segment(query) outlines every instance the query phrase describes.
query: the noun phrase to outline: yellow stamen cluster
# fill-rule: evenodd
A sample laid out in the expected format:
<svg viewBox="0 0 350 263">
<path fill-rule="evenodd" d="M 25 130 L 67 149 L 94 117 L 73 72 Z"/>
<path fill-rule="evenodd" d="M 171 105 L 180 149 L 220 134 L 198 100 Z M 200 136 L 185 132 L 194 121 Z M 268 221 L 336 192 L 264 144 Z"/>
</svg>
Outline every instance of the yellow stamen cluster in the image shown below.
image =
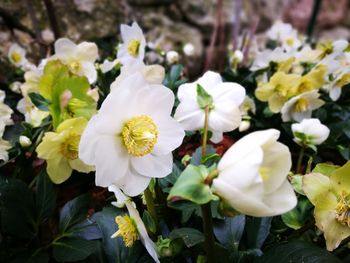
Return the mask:
<svg viewBox="0 0 350 263">
<path fill-rule="evenodd" d="M 129 41 L 128 46 L 128 52 L 131 56 L 136 57 L 138 56 L 139 52 L 140 44 L 141 44 L 139 40 L 134 40 L 136 39 Z"/>
<path fill-rule="evenodd" d="M 153 150 L 155 144 L 156 144 L 158 136 L 158 130 L 156 125 L 151 118 L 145 115 L 140 115 L 142 116 L 135 117 L 129 120 L 124 126 L 122 130 L 121 136 L 123 140 L 125 146 L 130 155 L 135 156 L 143 156 L 149 153 Z"/>
<path fill-rule="evenodd" d="M 132 247 L 133 243 L 137 240 L 138 236 L 138 233 L 137 228 L 133 219 L 126 215 L 127 216 L 116 216 L 115 221 L 118 226 L 118 230 L 114 235 L 113 233 L 112 238 L 114 238 L 118 236 L 122 236 L 124 243 L 126 247 Z"/>
<path fill-rule="evenodd" d="M 70 132 L 70 133 L 66 139 L 61 145 L 61 152 L 64 157 L 70 160 L 73 160 L 78 158 L 78 151 L 80 139 L 81 135 L 79 135 L 74 132 Z"/>
<path fill-rule="evenodd" d="M 80 72 L 82 68 L 81 63 L 78 61 L 72 61 L 74 62 L 70 62 L 69 65 L 68 65 L 71 71 L 76 74 Z"/>
<path fill-rule="evenodd" d="M 21 54 L 17 52 L 13 52 L 11 55 L 11 59 L 12 59 L 14 63 L 18 63 L 22 60 L 22 56 Z"/>
<path fill-rule="evenodd" d="M 260 167 L 259 170 L 259 174 L 263 181 L 269 180 L 268 179 L 270 176 L 269 171 L 271 170 L 267 167 Z"/>
<path fill-rule="evenodd" d="M 343 225 L 350 227 L 350 199 L 349 194 L 348 196 L 346 192 L 342 192 L 342 193 L 338 198 L 338 203 L 335 210 L 336 212 L 336 217 L 337 221 Z"/>
<path fill-rule="evenodd" d="M 309 101 L 308 100 L 304 98 L 300 98 L 296 103 L 294 107 L 295 107 L 295 111 L 298 112 L 303 112 L 307 110 L 309 105 Z"/>
</svg>

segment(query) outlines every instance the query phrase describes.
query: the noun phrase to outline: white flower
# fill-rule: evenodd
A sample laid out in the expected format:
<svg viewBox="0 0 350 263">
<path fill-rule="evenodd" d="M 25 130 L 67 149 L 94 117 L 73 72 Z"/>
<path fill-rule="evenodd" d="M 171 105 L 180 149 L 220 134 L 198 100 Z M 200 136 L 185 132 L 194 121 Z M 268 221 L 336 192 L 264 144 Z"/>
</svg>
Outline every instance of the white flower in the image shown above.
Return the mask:
<svg viewBox="0 0 350 263">
<path fill-rule="evenodd" d="M 26 55 L 26 51 L 21 47 L 17 44 L 12 44 L 10 48 L 8 53 L 8 57 L 11 63 L 18 67 L 23 66 L 27 63 L 27 60 L 25 56 Z"/>
<path fill-rule="evenodd" d="M 105 59 L 103 63 L 100 66 L 101 72 L 104 73 L 108 72 L 113 69 L 116 65 L 120 63 L 119 59 L 114 59 L 116 60 L 111 61 L 107 59 Z"/>
<path fill-rule="evenodd" d="M 70 40 L 66 38 L 61 38 L 56 41 L 54 45 L 55 49 L 55 57 L 59 59 L 63 64 L 67 65 L 72 72 L 80 76 L 86 76 L 91 84 L 97 80 L 97 74 L 94 63 L 98 57 L 98 50 L 96 44 L 91 42 L 83 42 L 77 45 Z"/>
<path fill-rule="evenodd" d="M 166 60 L 168 64 L 174 64 L 178 62 L 179 60 L 179 56 L 178 52 L 171 50 L 172 51 L 168 51 L 166 54 Z"/>
<path fill-rule="evenodd" d="M 7 150 L 11 148 L 11 146 L 9 142 L 0 138 L 0 160 L 4 160 L 5 162 L 9 159 Z"/>
<path fill-rule="evenodd" d="M 251 124 L 249 120 L 244 120 L 240 123 L 239 127 L 239 131 L 242 132 L 247 131 L 250 127 Z"/>
<path fill-rule="evenodd" d="M 295 50 L 301 45 L 301 41 L 298 39 L 298 35 L 297 31 L 293 28 L 291 24 L 285 23 L 281 21 L 276 21 L 273 25 L 267 32 L 266 34 L 268 38 L 277 42 L 284 48 L 289 51 L 291 50 Z"/>
<path fill-rule="evenodd" d="M 140 74 L 135 74 L 120 83 L 118 87 L 109 94 L 103 103 L 98 113 L 89 122 L 81 138 L 79 149 L 79 156 L 85 163 L 96 165 L 96 185 L 106 187 L 114 183 L 128 195 L 133 196 L 140 194 L 148 185 L 152 177 L 165 177 L 172 171 L 172 151 L 182 143 L 184 132 L 180 125 L 170 116 L 174 102 L 174 95 L 169 89 L 161 85 L 148 84 Z"/>
<path fill-rule="evenodd" d="M 306 92 L 294 97 L 293 97 L 284 104 L 281 110 L 282 118 L 283 122 L 287 122 L 292 120 L 300 122 L 304 119 L 311 118 L 312 111 L 321 107 L 325 102 L 319 98 L 320 95 L 316 89 L 312 91 Z"/>
<path fill-rule="evenodd" d="M 281 133 L 277 130 L 273 129 L 255 132 L 247 135 L 234 144 L 223 156 L 218 165 L 218 169 L 219 175 L 213 181 L 213 188 L 214 192 L 235 209 L 244 214 L 259 217 L 273 216 L 285 213 L 295 207 L 297 200 L 292 187 L 287 180 L 287 175 L 291 167 L 291 155 L 288 147 L 276 141 Z"/>
<path fill-rule="evenodd" d="M 11 83 L 10 88 L 11 91 L 15 93 L 21 94 L 21 87 L 22 83 L 18 81 L 14 81 L 16 82 Z"/>
<path fill-rule="evenodd" d="M 4 103 L 5 96 L 5 92 L 2 90 L 0 90 L 0 138 L 3 134 L 5 129 L 5 126 L 13 124 L 13 122 L 11 118 L 11 114 L 13 113 L 12 109 Z"/>
<path fill-rule="evenodd" d="M 43 119 L 45 119 L 48 115 L 49 117 L 49 112 L 39 110 L 31 101 L 29 97 L 25 97 L 20 100 L 19 100 L 16 109 L 25 116 L 25 122 L 30 123 L 33 127 L 37 127 L 41 125 Z"/>
<path fill-rule="evenodd" d="M 119 188 L 114 185 L 110 185 L 108 188 L 109 192 L 114 192 L 117 200 L 116 204 L 115 202 L 111 203 L 120 209 L 121 204 L 125 204 L 129 212 L 129 216 L 120 216 L 116 217 L 116 222 L 118 225 L 118 231 L 111 236 L 114 238 L 118 236 L 122 237 L 126 246 L 132 246 L 134 241 L 139 238 L 152 258 L 153 258 L 155 262 L 159 263 L 156 246 L 153 242 L 148 235 L 146 228 L 142 220 L 138 211 L 135 207 L 135 204 L 121 192 Z"/>
<path fill-rule="evenodd" d="M 245 98 L 243 102 L 240 106 L 241 116 L 249 115 L 249 111 L 250 112 L 254 114 L 255 114 L 256 110 L 256 106 L 254 100 L 249 97 L 250 96 L 245 96 Z"/>
<path fill-rule="evenodd" d="M 283 51 L 283 49 L 279 47 L 275 48 L 277 49 L 271 50 L 267 49 L 261 52 L 257 52 L 255 59 L 250 69 L 250 70 L 255 71 L 266 68 L 270 65 L 271 62 L 280 62 L 285 61 L 290 58 L 292 57 L 292 55 Z"/>
<path fill-rule="evenodd" d="M 121 36 L 124 43 L 118 48 L 117 58 L 122 62 L 123 66 L 131 64 L 136 63 L 142 62 L 144 58 L 145 52 L 146 41 L 144 37 L 143 33 L 141 29 L 135 21 L 131 26 L 126 25 L 122 24 L 120 28 L 121 32 Z"/>
<path fill-rule="evenodd" d="M 25 148 L 30 146 L 32 143 L 32 141 L 26 136 L 21 135 L 19 138 L 19 142 L 21 146 Z"/>
<path fill-rule="evenodd" d="M 300 145 L 319 145 L 323 143 L 328 137 L 330 132 L 329 128 L 321 123 L 318 119 L 312 118 L 314 119 L 305 119 L 301 122 L 292 124 L 291 128 L 294 135 L 295 136 L 294 141 Z"/>
<path fill-rule="evenodd" d="M 121 70 L 120 74 L 116 79 L 111 85 L 111 90 L 113 90 L 117 87 L 119 87 L 121 82 L 132 75 L 141 73 L 146 81 L 150 84 L 161 84 L 163 81 L 165 75 L 165 71 L 163 67 L 159 65 L 145 65 L 141 60 L 141 62 L 128 65 L 122 67 Z"/>
<path fill-rule="evenodd" d="M 185 55 L 189 56 L 189 57 L 194 55 L 195 53 L 195 48 L 193 44 L 191 43 L 186 43 L 183 48 L 183 51 Z"/>
<path fill-rule="evenodd" d="M 183 84 L 179 87 L 177 95 L 180 101 L 174 116 L 182 125 L 185 130 L 192 131 L 198 130 L 204 127 L 205 110 L 201 108 L 197 102 L 197 84 L 201 85 L 208 94 L 212 96 L 213 102 L 209 113 L 208 124 L 208 129 L 213 133 L 211 140 L 212 142 L 217 143 L 223 139 L 223 132 L 228 132 L 237 128 L 241 121 L 241 114 L 239 108 L 245 97 L 245 89 L 240 85 L 236 83 L 224 82 L 222 80 L 220 74 L 210 71 L 208 71 L 200 78 L 196 82 Z"/>
<path fill-rule="evenodd" d="M 230 59 L 232 65 L 236 65 L 242 62 L 244 57 L 244 55 L 242 51 L 240 50 L 235 50 L 232 55 Z"/>
</svg>

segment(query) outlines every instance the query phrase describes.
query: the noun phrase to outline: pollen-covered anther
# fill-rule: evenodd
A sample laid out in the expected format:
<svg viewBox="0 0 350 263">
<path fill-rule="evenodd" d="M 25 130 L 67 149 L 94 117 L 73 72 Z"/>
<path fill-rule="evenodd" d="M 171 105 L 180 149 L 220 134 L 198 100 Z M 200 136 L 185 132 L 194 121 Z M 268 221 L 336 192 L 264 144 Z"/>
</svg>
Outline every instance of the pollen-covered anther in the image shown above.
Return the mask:
<svg viewBox="0 0 350 263">
<path fill-rule="evenodd" d="M 295 107 L 295 111 L 299 112 L 303 112 L 307 110 L 309 106 L 309 104 L 308 100 L 304 98 L 301 98 L 296 102 Z"/>
<path fill-rule="evenodd" d="M 338 198 L 338 203 L 335 210 L 336 210 L 336 218 L 338 222 L 349 227 L 350 227 L 350 197 L 344 191 Z"/>
<path fill-rule="evenodd" d="M 71 132 L 68 136 L 66 140 L 61 144 L 61 152 L 63 156 L 70 160 L 73 160 L 78 158 L 78 151 L 80 139 L 81 136 L 73 132 Z"/>
<path fill-rule="evenodd" d="M 118 231 L 114 233 L 111 237 L 112 238 L 116 238 L 114 237 L 121 236 L 123 239 L 124 243 L 126 247 L 132 247 L 133 243 L 138 239 L 138 233 L 137 228 L 133 219 L 126 215 L 127 216 L 116 216 L 115 221 L 118 226 Z"/>
<path fill-rule="evenodd" d="M 139 53 L 139 49 L 141 44 L 139 40 L 134 39 L 134 40 L 129 41 L 127 48 L 128 48 L 128 53 L 132 56 L 137 57 Z"/>
<path fill-rule="evenodd" d="M 22 58 L 21 54 L 17 52 L 13 52 L 11 55 L 12 60 L 16 63 L 19 63 L 20 62 Z"/>
<path fill-rule="evenodd" d="M 74 61 L 70 63 L 69 62 L 69 67 L 72 72 L 76 74 L 80 72 L 82 68 L 82 66 L 80 62 L 78 61 Z"/>
<path fill-rule="evenodd" d="M 126 122 L 122 130 L 121 135 L 125 146 L 130 155 L 135 156 L 143 156 L 149 153 L 153 150 L 155 144 L 156 144 L 158 136 L 158 130 L 156 125 L 151 118 L 145 115 L 140 115 L 142 116 L 135 117 Z"/>
</svg>

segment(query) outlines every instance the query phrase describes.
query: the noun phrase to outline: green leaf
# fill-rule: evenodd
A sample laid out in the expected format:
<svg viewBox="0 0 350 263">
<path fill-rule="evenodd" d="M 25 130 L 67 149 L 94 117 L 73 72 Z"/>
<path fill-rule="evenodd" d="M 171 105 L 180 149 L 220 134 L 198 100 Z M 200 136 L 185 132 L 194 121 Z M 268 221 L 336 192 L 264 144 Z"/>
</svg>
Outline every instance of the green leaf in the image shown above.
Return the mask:
<svg viewBox="0 0 350 263">
<path fill-rule="evenodd" d="M 301 175 L 293 175 L 291 181 L 291 185 L 292 185 L 294 190 L 298 193 L 302 195 L 306 195 L 305 194 L 302 188 L 302 184 L 303 176 Z"/>
<path fill-rule="evenodd" d="M 320 173 L 324 175 L 329 176 L 336 170 L 341 167 L 337 165 L 332 165 L 325 163 L 321 163 L 316 165 L 312 172 L 315 173 Z"/>
<path fill-rule="evenodd" d="M 156 223 L 155 222 L 150 213 L 146 210 L 143 213 L 142 220 L 144 223 L 148 231 L 149 231 L 154 234 L 156 233 L 157 229 Z"/>
<path fill-rule="evenodd" d="M 63 233 L 76 224 L 86 219 L 90 201 L 90 195 L 88 194 L 83 194 L 66 203 L 60 212 L 59 227 L 60 234 L 61 233 Z"/>
<path fill-rule="evenodd" d="M 227 248 L 237 250 L 244 230 L 245 224 L 245 215 L 239 215 L 232 218 L 228 217 L 223 220 L 222 220 L 215 222 L 214 227 L 214 233 L 219 242 Z"/>
<path fill-rule="evenodd" d="M 190 163 L 197 166 L 201 164 L 202 164 L 203 159 L 202 156 L 202 147 L 198 147 L 194 152 L 192 155 L 191 161 Z M 206 150 L 207 156 L 210 155 L 215 154 L 216 152 L 215 148 L 211 145 L 207 145 L 207 149 Z"/>
<path fill-rule="evenodd" d="M 74 238 L 76 237 L 71 238 L 63 238 L 53 242 L 53 256 L 56 261 L 61 262 L 71 262 L 81 260 L 83 260 L 93 253 L 97 250 L 98 241 L 87 240 L 80 238 Z"/>
<path fill-rule="evenodd" d="M 280 244 L 272 248 L 266 252 L 263 256 L 256 259 L 253 263 L 266 263 L 277 262 L 300 263 L 340 263 L 341 261 L 335 256 L 325 250 L 305 241 L 299 240 L 294 240 L 287 243 Z"/>
<path fill-rule="evenodd" d="M 246 225 L 244 235 L 243 237 L 245 241 L 246 247 L 252 249 L 257 248 L 261 248 L 263 244 L 270 232 L 271 222 L 272 218 L 271 217 L 267 217 L 259 218 L 252 217 L 250 218 L 246 218 Z"/>
<path fill-rule="evenodd" d="M 50 105 L 50 101 L 46 99 L 41 95 L 37 93 L 32 92 L 28 94 L 33 104 L 40 110 L 44 111 L 48 111 L 48 106 Z"/>
<path fill-rule="evenodd" d="M 199 84 L 197 84 L 197 102 L 199 106 L 202 109 L 206 109 L 204 108 L 209 107 L 209 109 L 212 109 L 213 107 L 213 99 L 211 95 L 207 93 L 203 87 Z"/>
<path fill-rule="evenodd" d="M 56 205 L 56 193 L 52 182 L 48 176 L 45 169 L 43 169 L 38 176 L 36 198 L 36 204 L 38 212 L 38 218 L 39 222 L 50 217 L 53 213 Z"/>
<path fill-rule="evenodd" d="M 296 230 L 301 228 L 307 221 L 310 215 L 313 206 L 309 201 L 307 198 L 300 198 L 296 207 L 290 211 L 286 213 L 281 216 L 284 223 L 289 227 Z"/>
<path fill-rule="evenodd" d="M 173 187 L 169 193 L 168 200 L 172 201 L 183 200 L 188 200 L 197 204 L 204 204 L 209 202 L 215 198 L 211 191 L 210 186 L 204 182 L 208 174 L 208 170 L 205 166 L 201 165 L 200 166 L 188 165 L 184 171 L 183 171 Z"/>
<path fill-rule="evenodd" d="M 183 66 L 180 64 L 176 64 L 171 67 L 169 72 L 167 73 L 163 82 L 163 84 L 169 88 L 174 91 L 182 84 L 186 82 L 185 80 L 181 80 L 181 74 L 183 70 Z"/>
<path fill-rule="evenodd" d="M 184 242 L 187 247 L 192 247 L 203 242 L 205 238 L 203 233 L 193 228 L 180 228 L 174 230 L 170 233 L 169 238 L 173 240 L 176 239 L 181 238 Z"/>
<path fill-rule="evenodd" d="M 31 191 L 23 181 L 9 177 L 4 176 L 0 176 L 0 215 L 1 229 L 2 233 L 7 233 L 14 236 L 21 238 L 29 239 L 33 238 L 36 234 L 37 230 L 36 225 L 37 217 L 37 213 L 33 194 Z"/>
</svg>

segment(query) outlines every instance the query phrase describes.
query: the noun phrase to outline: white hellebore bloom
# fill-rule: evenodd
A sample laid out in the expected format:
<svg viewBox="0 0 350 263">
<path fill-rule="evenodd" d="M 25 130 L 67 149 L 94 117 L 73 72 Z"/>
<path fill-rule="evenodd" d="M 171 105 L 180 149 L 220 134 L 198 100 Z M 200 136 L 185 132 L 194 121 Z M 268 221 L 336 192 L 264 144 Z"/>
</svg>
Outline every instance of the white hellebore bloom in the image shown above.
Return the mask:
<svg viewBox="0 0 350 263">
<path fill-rule="evenodd" d="M 178 123 L 170 116 L 174 102 L 174 95 L 169 89 L 162 85 L 156 85 L 148 84 L 140 74 L 135 74 L 121 82 L 119 87 L 112 91 L 104 101 L 98 113 L 89 122 L 81 137 L 79 148 L 79 158 L 88 164 L 96 165 L 96 185 L 104 187 L 114 184 L 123 190 L 128 196 L 135 196 L 141 193 L 148 185 L 152 177 L 164 177 L 171 173 L 173 160 L 172 151 L 181 144 L 184 136 L 184 131 Z"/>
<path fill-rule="evenodd" d="M 311 118 L 312 111 L 321 107 L 325 102 L 319 98 L 320 95 L 316 89 L 312 91 L 306 92 L 294 97 L 293 97 L 284 104 L 281 110 L 282 115 L 282 119 L 285 123 L 292 120 L 300 122 L 304 119 Z"/>
<path fill-rule="evenodd" d="M 192 131 L 198 130 L 204 127 L 205 109 L 201 108 L 197 101 L 197 86 L 198 84 L 211 96 L 213 101 L 209 108 L 208 128 L 212 133 L 212 137 L 210 140 L 215 143 L 219 143 L 223 138 L 223 132 L 228 132 L 234 130 L 240 125 L 241 119 L 241 113 L 239 107 L 245 99 L 245 89 L 240 85 L 236 83 L 226 82 L 224 83 L 221 78 L 220 74 L 210 71 L 208 71 L 200 78 L 195 82 L 183 84 L 179 87 L 177 95 L 180 101 L 174 116 L 182 125 L 185 130 Z"/>
<path fill-rule="evenodd" d="M 12 44 L 8 52 L 8 57 L 11 63 L 18 67 L 20 66 L 24 66 L 27 62 L 26 56 L 25 58 L 26 53 L 25 49 L 24 49 L 17 44 Z"/>
<path fill-rule="evenodd" d="M 120 28 L 121 32 L 121 36 L 123 41 L 123 43 L 118 49 L 117 57 L 121 62 L 124 66 L 127 65 L 132 64 L 136 62 L 142 62 L 144 58 L 145 52 L 146 41 L 141 28 L 140 28 L 136 22 L 135 22 L 130 26 L 122 24 Z"/>
<path fill-rule="evenodd" d="M 13 111 L 9 106 L 4 103 L 5 97 L 5 92 L 2 90 L 0 90 L 0 136 L 1 138 L 3 134 L 5 129 L 5 126 L 13 124 L 13 122 L 11 118 Z"/>
<path fill-rule="evenodd" d="M 218 176 L 214 179 L 212 184 L 214 192 L 235 209 L 244 214 L 257 217 L 275 216 L 286 212 L 294 208 L 297 203 L 297 199 L 292 187 L 287 180 L 287 175 L 291 167 L 291 155 L 288 147 L 276 141 L 281 133 L 278 130 L 272 129 L 254 132 L 247 135 L 235 143 L 223 156 L 218 165 Z"/>
<path fill-rule="evenodd" d="M 321 123 L 318 119 L 314 118 L 312 119 L 305 119 L 301 122 L 292 124 L 291 128 L 293 133 L 295 137 L 294 140 L 297 144 L 302 145 L 319 145 L 323 143 L 328 137 L 330 132 L 329 128 Z"/>
<path fill-rule="evenodd" d="M 166 60 L 168 64 L 174 64 L 178 62 L 179 60 L 179 56 L 178 52 L 177 52 L 173 50 L 169 51 L 166 54 Z"/>
<path fill-rule="evenodd" d="M 269 39 L 276 41 L 284 48 L 288 51 L 292 50 L 296 50 L 301 44 L 301 41 L 299 40 L 297 30 L 294 29 L 291 24 L 285 23 L 281 21 L 276 21 L 273 25 L 267 32 L 266 34 Z"/>
<path fill-rule="evenodd" d="M 72 72 L 80 76 L 86 76 L 91 84 L 97 80 L 97 74 L 94 63 L 98 57 L 98 49 L 95 43 L 89 42 L 83 42 L 77 45 L 69 39 L 65 38 L 61 38 L 56 41 L 54 45 L 55 49 L 55 57 L 60 60 L 63 64 L 67 65 Z"/>
<path fill-rule="evenodd" d="M 112 202 L 112 204 L 119 208 L 124 204 L 127 208 L 129 215 L 119 216 L 116 217 L 115 220 L 118 225 L 118 230 L 110 238 L 115 238 L 119 236 L 123 238 L 124 243 L 126 247 L 131 247 L 136 240 L 140 239 L 143 244 L 148 252 L 155 262 L 159 263 L 156 247 L 153 241 L 149 237 L 145 226 L 142 220 L 138 211 L 135 207 L 135 204 L 127 197 L 123 194 L 119 188 L 114 185 L 108 187 L 109 192 L 114 192 L 117 202 Z"/>
<path fill-rule="evenodd" d="M 195 54 L 195 48 L 193 44 L 191 43 L 186 43 L 183 48 L 183 51 L 185 55 L 191 57 L 189 56 L 194 56 Z"/>
<path fill-rule="evenodd" d="M 102 73 L 106 73 L 112 70 L 116 65 L 120 63 L 119 59 L 114 59 L 116 60 L 111 61 L 107 59 L 105 59 L 103 63 L 100 66 L 101 71 Z"/>
</svg>

